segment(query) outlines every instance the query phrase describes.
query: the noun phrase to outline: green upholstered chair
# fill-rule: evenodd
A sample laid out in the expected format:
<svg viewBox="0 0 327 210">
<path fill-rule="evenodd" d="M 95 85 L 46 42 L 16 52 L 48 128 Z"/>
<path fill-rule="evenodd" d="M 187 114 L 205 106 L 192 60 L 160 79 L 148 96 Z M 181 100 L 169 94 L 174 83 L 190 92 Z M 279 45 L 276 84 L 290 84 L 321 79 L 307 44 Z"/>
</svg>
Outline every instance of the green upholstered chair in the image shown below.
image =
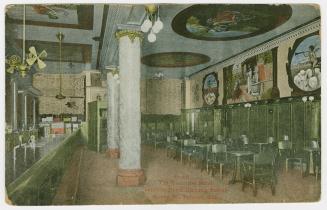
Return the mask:
<svg viewBox="0 0 327 210">
<path fill-rule="evenodd" d="M 254 155 L 252 161 L 242 161 L 241 165 L 242 183 L 242 191 L 244 191 L 247 185 L 251 185 L 253 190 L 253 195 L 256 196 L 257 194 L 258 184 L 264 184 L 262 185 L 268 184 L 270 185 L 272 193 L 272 195 L 275 195 L 276 189 L 277 180 L 276 171 L 276 160 L 277 154 L 273 150 L 271 151 L 267 151 L 259 153 Z"/>
</svg>

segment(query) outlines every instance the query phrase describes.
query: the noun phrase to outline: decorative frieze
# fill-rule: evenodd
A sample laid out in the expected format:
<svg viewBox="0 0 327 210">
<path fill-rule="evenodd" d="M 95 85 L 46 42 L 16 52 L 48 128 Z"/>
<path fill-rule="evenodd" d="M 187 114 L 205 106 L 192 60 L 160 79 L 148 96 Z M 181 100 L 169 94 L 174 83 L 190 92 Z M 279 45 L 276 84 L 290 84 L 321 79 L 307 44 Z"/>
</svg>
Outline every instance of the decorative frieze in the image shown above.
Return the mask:
<svg viewBox="0 0 327 210">
<path fill-rule="evenodd" d="M 219 66 L 224 67 L 235 63 L 236 62 L 243 61 L 253 56 L 274 48 L 279 46 L 282 43 L 286 41 L 293 40 L 303 36 L 309 33 L 312 33 L 317 31 L 320 30 L 320 19 L 301 27 L 291 32 L 278 37 L 278 38 L 272 40 L 264 43 L 245 52 L 226 61 L 219 64 Z"/>
<path fill-rule="evenodd" d="M 282 35 L 278 37 L 246 51 L 240 54 L 222 62 L 215 65 L 214 64 L 214 68 L 209 68 L 204 71 L 205 73 L 209 73 L 215 70 L 216 69 L 221 69 L 224 67 L 235 64 L 235 63 L 239 63 L 251 57 L 264 52 L 272 49 L 279 46 L 280 45 L 284 42 L 292 40 L 294 40 L 307 34 L 319 31 L 321 26 L 320 19 L 317 20 L 312 22 L 308 24 L 298 28 L 288 33 Z M 191 76 L 195 75 L 200 72 L 196 72 Z"/>
</svg>

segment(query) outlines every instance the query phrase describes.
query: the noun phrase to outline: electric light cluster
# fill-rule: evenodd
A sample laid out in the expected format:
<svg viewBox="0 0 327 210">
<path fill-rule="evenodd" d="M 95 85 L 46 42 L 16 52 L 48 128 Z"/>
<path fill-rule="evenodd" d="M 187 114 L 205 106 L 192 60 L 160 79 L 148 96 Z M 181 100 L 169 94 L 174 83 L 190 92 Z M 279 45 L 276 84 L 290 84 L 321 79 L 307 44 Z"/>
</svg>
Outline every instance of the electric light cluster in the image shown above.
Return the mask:
<svg viewBox="0 0 327 210">
<path fill-rule="evenodd" d="M 163 28 L 163 23 L 160 19 L 159 14 L 159 7 L 155 5 L 146 5 L 146 8 L 147 16 L 145 20 L 141 26 L 141 31 L 145 33 L 149 33 L 147 37 L 148 41 L 152 43 L 156 41 L 156 34 L 158 34 Z"/>
</svg>

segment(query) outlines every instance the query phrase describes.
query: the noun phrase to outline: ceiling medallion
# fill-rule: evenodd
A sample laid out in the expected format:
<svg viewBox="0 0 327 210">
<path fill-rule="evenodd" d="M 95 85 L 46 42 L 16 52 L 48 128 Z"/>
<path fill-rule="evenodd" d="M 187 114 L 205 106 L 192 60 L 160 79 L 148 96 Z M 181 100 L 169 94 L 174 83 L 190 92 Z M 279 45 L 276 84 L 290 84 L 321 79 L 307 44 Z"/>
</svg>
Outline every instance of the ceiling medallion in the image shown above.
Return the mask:
<svg viewBox="0 0 327 210">
<path fill-rule="evenodd" d="M 162 53 L 159 53 L 147 55 L 143 57 L 142 56 L 141 62 L 146 65 L 148 66 L 155 67 L 164 67 L 168 68 L 181 67 L 186 67 L 193 66 L 206 63 L 210 61 L 210 57 L 206 55 L 198 53 L 188 52 L 166 52 Z"/>
</svg>

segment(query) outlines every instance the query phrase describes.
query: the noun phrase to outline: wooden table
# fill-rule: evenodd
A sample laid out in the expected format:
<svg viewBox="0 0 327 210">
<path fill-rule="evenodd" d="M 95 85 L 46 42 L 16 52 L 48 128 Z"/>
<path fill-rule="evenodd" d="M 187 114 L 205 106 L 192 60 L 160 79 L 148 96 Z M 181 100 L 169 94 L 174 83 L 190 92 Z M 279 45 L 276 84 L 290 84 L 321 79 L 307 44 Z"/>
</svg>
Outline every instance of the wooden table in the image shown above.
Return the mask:
<svg viewBox="0 0 327 210">
<path fill-rule="evenodd" d="M 241 157 L 252 155 L 254 155 L 254 153 L 250 151 L 229 151 L 228 153 L 234 156 L 235 157 L 234 168 L 233 177 L 231 181 L 228 183 L 233 184 L 236 182 L 241 181 L 241 168 L 240 164 L 241 160 Z"/>
<path fill-rule="evenodd" d="M 252 143 L 259 146 L 259 152 L 262 152 L 262 145 L 268 145 L 268 143 L 266 142 L 260 142 L 256 143 Z"/>
</svg>

